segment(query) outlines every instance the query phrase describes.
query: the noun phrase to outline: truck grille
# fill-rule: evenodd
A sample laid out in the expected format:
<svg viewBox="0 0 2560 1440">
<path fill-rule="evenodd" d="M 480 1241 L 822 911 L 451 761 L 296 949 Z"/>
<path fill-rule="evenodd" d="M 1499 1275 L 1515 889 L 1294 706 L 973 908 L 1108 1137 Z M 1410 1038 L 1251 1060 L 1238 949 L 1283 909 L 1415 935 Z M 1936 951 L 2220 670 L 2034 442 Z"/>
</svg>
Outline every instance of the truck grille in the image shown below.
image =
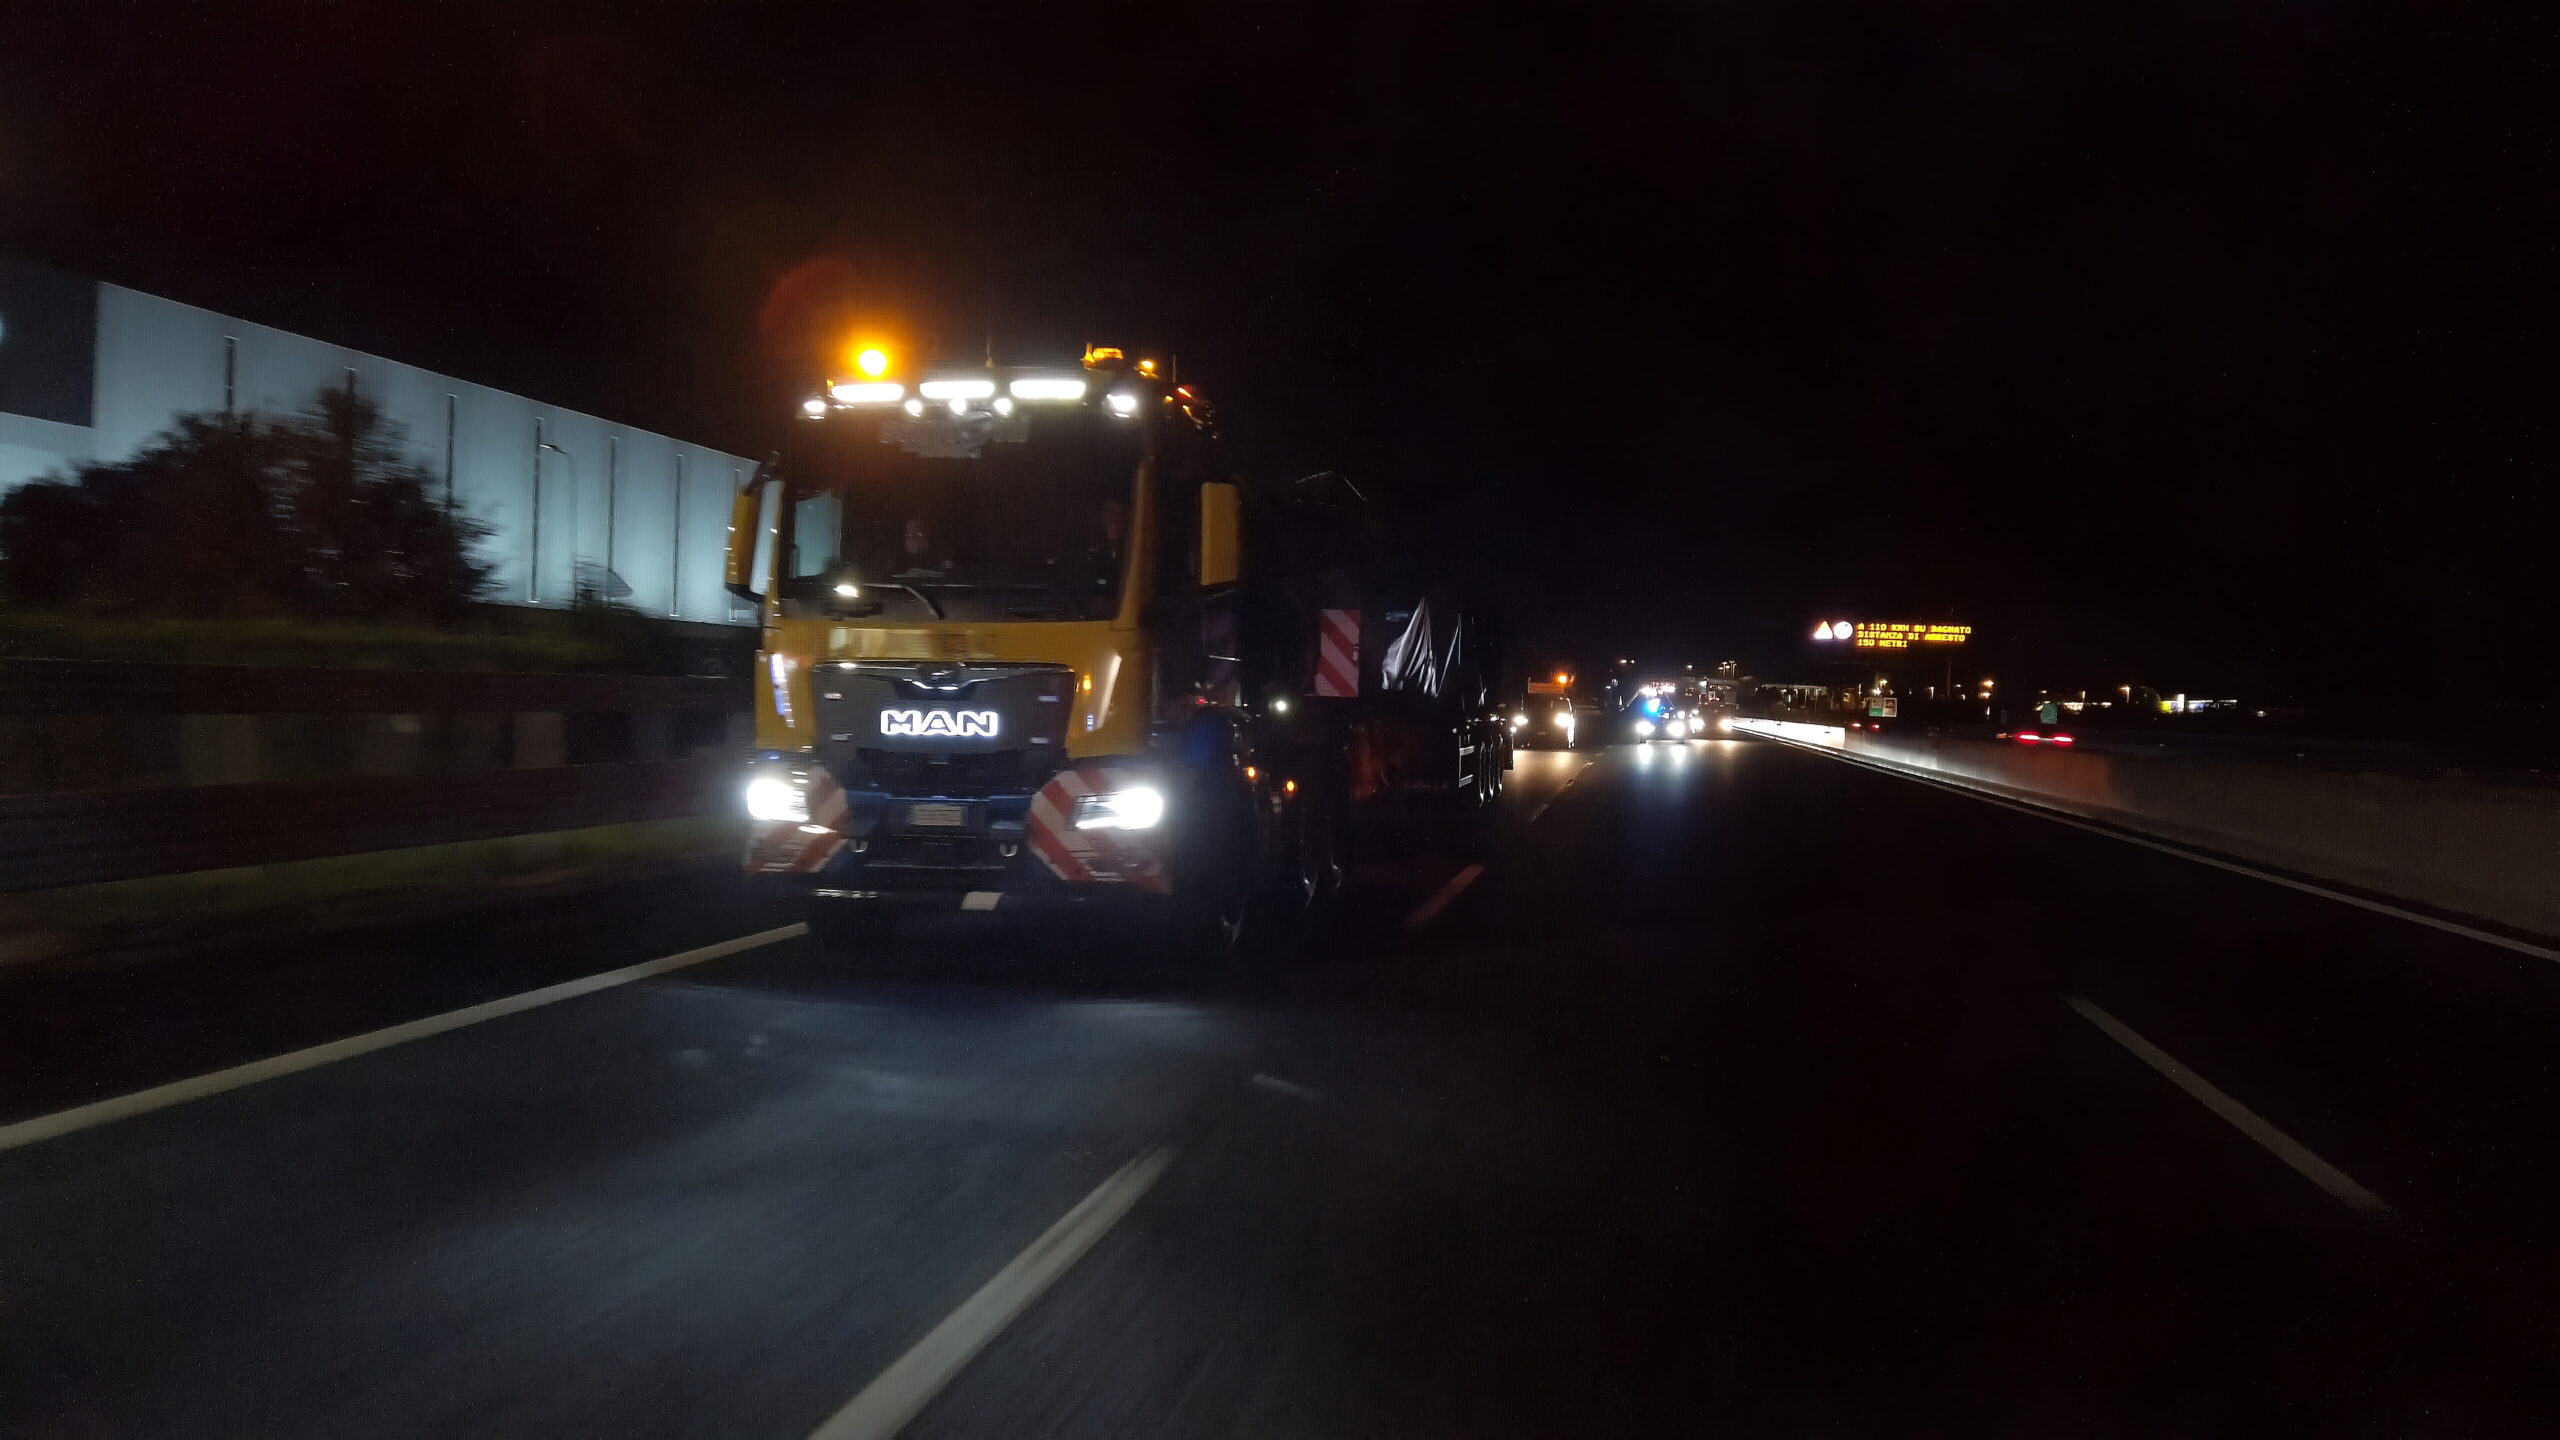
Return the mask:
<svg viewBox="0 0 2560 1440">
<path fill-rule="evenodd" d="M 1000 887 L 1007 868 L 996 841 L 982 837 L 923 837 L 887 833 L 873 839 L 864 858 L 864 872 L 876 882 L 894 882 L 895 888 L 968 890 Z"/>
<path fill-rule="evenodd" d="M 1026 664 L 857 661 L 824 663 L 813 672 L 819 739 L 816 749 L 846 788 L 913 797 L 979 798 L 1036 791 L 1062 763 L 1075 677 L 1065 666 Z M 928 734 L 888 728 L 882 718 L 894 712 L 913 720 L 920 716 L 964 717 L 989 729 Z"/>
<path fill-rule="evenodd" d="M 945 756 L 854 747 L 847 787 L 882 791 L 898 796 L 935 796 L 957 798 L 1026 793 L 1037 789 L 1055 771 L 1058 751 L 1044 746 L 1046 752 L 1018 750 L 952 754 Z"/>
</svg>

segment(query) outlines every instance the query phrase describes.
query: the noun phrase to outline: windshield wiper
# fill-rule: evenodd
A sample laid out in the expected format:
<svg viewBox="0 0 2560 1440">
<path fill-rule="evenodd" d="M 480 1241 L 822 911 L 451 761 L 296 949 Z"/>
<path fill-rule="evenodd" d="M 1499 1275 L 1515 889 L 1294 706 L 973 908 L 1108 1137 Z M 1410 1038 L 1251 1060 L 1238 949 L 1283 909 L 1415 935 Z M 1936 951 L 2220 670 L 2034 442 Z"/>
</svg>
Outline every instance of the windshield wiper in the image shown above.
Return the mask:
<svg viewBox="0 0 2560 1440">
<path fill-rule="evenodd" d="M 1056 597 L 1055 606 L 1037 607 L 1044 612 L 1083 618 L 1087 612 L 1083 602 L 1070 590 L 1050 582 L 1024 581 L 987 582 L 954 581 L 918 585 L 890 582 L 923 598 L 926 590 L 987 594 L 1016 593 L 1042 594 Z M 1008 611 L 1018 614 L 1034 606 L 1008 605 Z M 936 619 L 945 618 L 940 608 L 935 606 Z"/>
<path fill-rule="evenodd" d="M 947 620 L 947 614 L 941 605 L 927 591 L 927 587 L 901 582 L 879 582 L 880 588 L 895 588 L 910 594 L 926 607 L 937 621 Z"/>
</svg>

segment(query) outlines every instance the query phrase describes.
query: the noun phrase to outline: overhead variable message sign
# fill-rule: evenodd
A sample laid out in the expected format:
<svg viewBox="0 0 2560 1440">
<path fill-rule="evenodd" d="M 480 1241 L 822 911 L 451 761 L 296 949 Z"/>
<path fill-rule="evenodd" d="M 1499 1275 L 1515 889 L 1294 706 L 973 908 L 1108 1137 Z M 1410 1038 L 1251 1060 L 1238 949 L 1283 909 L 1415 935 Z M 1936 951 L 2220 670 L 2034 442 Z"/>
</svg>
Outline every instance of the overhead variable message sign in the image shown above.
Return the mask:
<svg viewBox="0 0 2560 1440">
<path fill-rule="evenodd" d="M 1868 651 L 1900 650 L 1961 645 L 1968 642 L 1971 626 L 1951 623 L 1913 622 L 1851 621 L 1818 621 L 1812 637 L 1819 642 L 1847 642 L 1852 649 Z"/>
</svg>

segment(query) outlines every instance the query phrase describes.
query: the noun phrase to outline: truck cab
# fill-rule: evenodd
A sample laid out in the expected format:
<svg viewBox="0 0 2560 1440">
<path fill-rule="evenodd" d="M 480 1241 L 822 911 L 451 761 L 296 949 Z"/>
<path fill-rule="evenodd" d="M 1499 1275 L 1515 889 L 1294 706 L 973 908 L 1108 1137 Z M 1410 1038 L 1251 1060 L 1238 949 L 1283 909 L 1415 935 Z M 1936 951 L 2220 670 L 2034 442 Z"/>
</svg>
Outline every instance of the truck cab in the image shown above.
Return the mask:
<svg viewBox="0 0 2560 1440">
<path fill-rule="evenodd" d="M 1058 366 L 907 371 L 874 349 L 855 374 L 830 380 L 807 400 L 784 445 L 734 503 L 727 583 L 762 611 L 755 684 L 756 745 L 743 788 L 752 826 L 743 863 L 751 884 L 805 898 L 822 934 L 859 934 L 901 908 L 989 910 L 1059 905 L 1183 906 L 1232 935 L 1256 858 L 1257 792 L 1234 637 L 1240 538 L 1238 489 L 1219 463 L 1213 413 L 1197 392 L 1111 350 Z"/>
</svg>

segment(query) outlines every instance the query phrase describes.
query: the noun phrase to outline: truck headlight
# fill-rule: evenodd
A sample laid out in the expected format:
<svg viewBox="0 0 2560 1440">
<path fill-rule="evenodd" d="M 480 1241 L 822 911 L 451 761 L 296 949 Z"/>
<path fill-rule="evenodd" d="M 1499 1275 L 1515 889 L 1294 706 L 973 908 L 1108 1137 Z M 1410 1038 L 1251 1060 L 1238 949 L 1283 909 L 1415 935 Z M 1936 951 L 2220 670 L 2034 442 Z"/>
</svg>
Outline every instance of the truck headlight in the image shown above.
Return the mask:
<svg viewBox="0 0 2560 1440">
<path fill-rule="evenodd" d="M 1153 828 L 1160 822 L 1165 808 L 1164 798 L 1159 790 L 1148 786 L 1135 786 L 1120 790 L 1077 798 L 1073 827 L 1080 830 L 1118 829 L 1135 830 Z"/>
<path fill-rule="evenodd" d="M 1649 737 L 1654 733 L 1655 727 L 1651 720 L 1639 719 L 1634 724 L 1634 731 L 1640 737 Z"/>
<path fill-rule="evenodd" d="M 778 823 L 799 823 L 808 821 L 809 815 L 805 791 L 789 779 L 769 774 L 750 778 L 744 790 L 745 805 L 751 817 L 759 822 Z"/>
</svg>

